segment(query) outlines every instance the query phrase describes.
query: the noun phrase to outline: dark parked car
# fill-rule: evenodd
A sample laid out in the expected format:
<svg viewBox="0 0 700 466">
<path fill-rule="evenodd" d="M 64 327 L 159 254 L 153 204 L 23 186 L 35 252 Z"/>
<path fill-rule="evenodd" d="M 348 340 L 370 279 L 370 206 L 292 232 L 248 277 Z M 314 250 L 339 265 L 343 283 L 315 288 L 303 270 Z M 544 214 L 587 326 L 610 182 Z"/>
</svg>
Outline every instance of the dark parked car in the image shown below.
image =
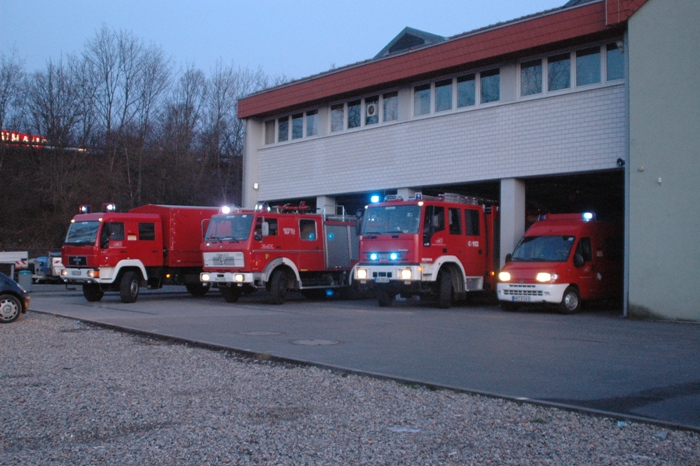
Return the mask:
<svg viewBox="0 0 700 466">
<path fill-rule="evenodd" d="M 15 321 L 21 313 L 25 313 L 29 310 L 30 297 L 27 291 L 5 274 L 0 273 L 0 323 L 9 323 Z"/>
</svg>

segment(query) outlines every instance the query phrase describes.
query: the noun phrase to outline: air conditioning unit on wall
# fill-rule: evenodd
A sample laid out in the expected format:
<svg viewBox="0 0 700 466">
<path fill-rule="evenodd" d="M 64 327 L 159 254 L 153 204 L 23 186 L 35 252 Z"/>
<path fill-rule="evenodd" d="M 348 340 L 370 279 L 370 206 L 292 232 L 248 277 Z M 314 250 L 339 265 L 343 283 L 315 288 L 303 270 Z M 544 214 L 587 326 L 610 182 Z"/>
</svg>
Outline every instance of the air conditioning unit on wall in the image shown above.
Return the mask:
<svg viewBox="0 0 700 466">
<path fill-rule="evenodd" d="M 377 116 L 378 112 L 378 105 L 375 103 L 370 103 L 366 105 L 366 116 L 368 117 L 372 117 Z"/>
</svg>

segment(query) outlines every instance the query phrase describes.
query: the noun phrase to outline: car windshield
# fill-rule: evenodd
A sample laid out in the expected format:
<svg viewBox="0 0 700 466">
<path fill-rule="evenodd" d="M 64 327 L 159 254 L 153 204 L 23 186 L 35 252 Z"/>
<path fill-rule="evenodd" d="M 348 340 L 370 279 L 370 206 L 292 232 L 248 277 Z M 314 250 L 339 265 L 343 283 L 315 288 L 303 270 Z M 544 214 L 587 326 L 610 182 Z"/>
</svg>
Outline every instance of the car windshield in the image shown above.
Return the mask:
<svg viewBox="0 0 700 466">
<path fill-rule="evenodd" d="M 520 242 L 513 253 L 511 259 L 513 261 L 538 262 L 565 262 L 568 258 L 575 240 L 575 236 L 526 236 Z"/>
<path fill-rule="evenodd" d="M 80 222 L 76 222 L 71 224 L 67 233 L 65 241 L 65 244 L 72 245 L 95 245 L 100 224 L 100 221 L 82 221 Z"/>
<path fill-rule="evenodd" d="M 212 217 L 211 221 L 207 230 L 205 237 L 205 241 L 215 242 L 216 241 L 236 241 L 247 240 L 250 234 L 253 218 L 253 214 L 235 214 L 231 215 L 219 215 Z"/>
<path fill-rule="evenodd" d="M 421 211 L 421 206 L 415 205 L 385 206 L 371 206 L 366 209 L 363 220 L 362 231 L 363 235 L 395 234 L 399 233 L 408 234 L 417 234 L 419 230 Z"/>
</svg>

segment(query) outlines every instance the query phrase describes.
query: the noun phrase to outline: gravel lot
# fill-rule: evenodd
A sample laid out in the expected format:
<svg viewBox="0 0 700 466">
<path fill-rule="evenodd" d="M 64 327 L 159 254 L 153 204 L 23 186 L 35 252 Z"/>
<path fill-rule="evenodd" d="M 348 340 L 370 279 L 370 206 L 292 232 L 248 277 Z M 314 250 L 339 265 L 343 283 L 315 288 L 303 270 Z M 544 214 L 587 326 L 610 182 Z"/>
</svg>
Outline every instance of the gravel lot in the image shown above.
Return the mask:
<svg viewBox="0 0 700 466">
<path fill-rule="evenodd" d="M 97 464 L 180 465 L 251 464 L 294 465 L 336 464 L 409 465 L 465 464 L 570 465 L 700 465 L 700 437 L 698 433 L 583 414 L 448 391 L 435 391 L 362 376 L 341 374 L 314 367 L 302 367 L 243 357 L 231 352 L 215 351 L 96 327 L 70 319 L 30 312 L 11 325 L 0 325 L 0 465 Z"/>
</svg>

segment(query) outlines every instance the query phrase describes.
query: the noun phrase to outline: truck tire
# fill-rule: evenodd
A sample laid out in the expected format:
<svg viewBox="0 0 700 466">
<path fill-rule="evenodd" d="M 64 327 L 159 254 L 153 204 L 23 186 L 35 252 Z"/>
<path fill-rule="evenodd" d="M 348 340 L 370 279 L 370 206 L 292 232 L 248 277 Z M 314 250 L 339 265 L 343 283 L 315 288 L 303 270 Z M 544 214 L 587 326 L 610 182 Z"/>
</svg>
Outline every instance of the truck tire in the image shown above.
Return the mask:
<svg viewBox="0 0 700 466">
<path fill-rule="evenodd" d="M 220 291 L 224 299 L 228 303 L 234 303 L 238 301 L 242 293 L 242 289 L 236 285 L 232 287 L 220 287 Z"/>
<path fill-rule="evenodd" d="M 379 307 L 390 307 L 392 306 L 395 294 L 390 291 L 382 290 L 378 292 L 378 303 Z"/>
<path fill-rule="evenodd" d="M 452 296 L 453 292 L 452 279 L 451 274 L 449 270 L 442 270 L 438 275 L 438 307 L 441 309 L 449 309 L 452 304 Z"/>
<path fill-rule="evenodd" d="M 120 284 L 120 298 L 123 303 L 132 303 L 136 301 L 139 295 L 140 283 L 140 275 L 133 271 L 126 271 L 122 277 Z"/>
<path fill-rule="evenodd" d="M 186 287 L 187 291 L 194 297 L 201 297 L 205 296 L 211 287 L 211 283 L 202 284 L 204 283 L 197 283 L 195 284 L 187 284 Z"/>
<path fill-rule="evenodd" d="M 577 288 L 573 286 L 569 286 L 565 291 L 561 302 L 559 305 L 559 312 L 565 314 L 574 314 L 580 312 L 582 303 L 579 292 Z"/>
<path fill-rule="evenodd" d="M 15 296 L 8 294 L 4 295 L 0 295 L 0 323 L 9 323 L 13 322 L 18 319 L 22 309 L 22 306 L 20 302 Z"/>
<path fill-rule="evenodd" d="M 285 300 L 285 297 L 288 286 L 288 282 L 286 274 L 284 270 L 279 268 L 274 270 L 271 276 L 270 280 L 270 284 L 271 304 L 283 304 Z"/>
<path fill-rule="evenodd" d="M 83 284 L 82 290 L 85 298 L 88 302 L 97 302 L 101 300 L 104 294 L 100 288 L 98 284 L 91 283 Z"/>
</svg>

